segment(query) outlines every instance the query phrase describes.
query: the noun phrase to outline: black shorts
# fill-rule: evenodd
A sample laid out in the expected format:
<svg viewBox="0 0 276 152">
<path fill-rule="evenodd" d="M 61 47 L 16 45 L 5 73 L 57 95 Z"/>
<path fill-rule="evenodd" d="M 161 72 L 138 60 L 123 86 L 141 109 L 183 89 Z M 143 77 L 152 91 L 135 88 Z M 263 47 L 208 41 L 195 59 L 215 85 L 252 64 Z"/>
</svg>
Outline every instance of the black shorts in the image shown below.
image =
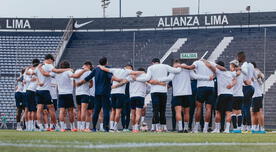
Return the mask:
<svg viewBox="0 0 276 152">
<path fill-rule="evenodd" d="M 192 101 L 192 96 L 190 95 L 187 95 L 183 96 L 173 96 L 172 102 L 172 106 L 174 107 L 177 106 L 181 106 L 185 108 L 189 107 L 190 105 L 191 99 Z"/>
<path fill-rule="evenodd" d="M 46 105 L 53 104 L 52 99 L 50 93 L 50 91 L 46 90 L 37 90 L 36 92 L 36 96 L 37 104 L 41 104 Z"/>
<path fill-rule="evenodd" d="M 131 97 L 130 99 L 131 109 L 141 108 L 141 110 L 144 106 L 144 102 L 145 98 L 143 97 Z"/>
<path fill-rule="evenodd" d="M 37 107 L 36 98 L 36 92 L 28 90 L 27 89 L 26 94 L 28 102 L 27 103 L 28 111 L 33 112 L 35 112 L 37 110 L 36 105 Z"/>
<path fill-rule="evenodd" d="M 55 110 L 57 110 L 57 99 L 52 99 L 52 101 L 54 105 Z"/>
<path fill-rule="evenodd" d="M 215 101 L 215 97 L 214 88 L 212 87 L 199 87 L 197 90 L 197 95 L 196 97 L 197 101 L 198 101 L 202 103 L 210 104 L 213 105 Z"/>
<path fill-rule="evenodd" d="M 94 108 L 95 97 L 93 96 L 89 96 L 89 100 L 90 98 L 87 109 L 89 110 L 93 110 Z"/>
<path fill-rule="evenodd" d="M 233 110 L 241 110 L 242 109 L 243 97 L 233 97 Z"/>
<path fill-rule="evenodd" d="M 253 98 L 252 107 L 252 111 L 255 112 L 260 112 L 260 109 L 264 108 L 263 107 L 263 96 L 259 97 L 255 97 Z"/>
<path fill-rule="evenodd" d="M 16 92 L 15 95 L 16 107 L 19 108 L 23 108 L 24 106 L 23 107 L 24 98 L 24 94 L 21 92 Z"/>
<path fill-rule="evenodd" d="M 58 103 L 58 108 L 67 108 L 65 109 L 70 108 L 74 108 L 74 104 L 73 95 L 71 94 L 66 94 L 62 95 L 58 95 L 59 102 Z"/>
<path fill-rule="evenodd" d="M 160 93 L 154 92 L 156 93 L 151 93 L 152 104 L 155 105 L 157 105 L 162 104 L 167 102 L 167 93 Z"/>
<path fill-rule="evenodd" d="M 228 94 L 221 94 L 220 96 L 219 94 L 217 101 L 216 110 L 222 113 L 227 111 L 230 112 L 232 111 L 233 99 L 232 100 L 233 96 L 234 95 Z"/>
<path fill-rule="evenodd" d="M 111 107 L 114 109 L 122 109 L 124 101 L 125 101 L 125 95 L 123 94 L 111 94 Z"/>
<path fill-rule="evenodd" d="M 90 102 L 89 95 L 77 95 L 76 98 L 77 105 L 81 105 L 83 103 L 87 103 L 88 104 Z"/>
<path fill-rule="evenodd" d="M 57 110 L 58 106 L 57 108 L 58 105 L 57 104 L 57 99 L 52 99 L 53 104 L 56 112 Z M 45 110 L 48 110 L 47 104 L 46 106 L 45 104 L 43 109 Z"/>
</svg>

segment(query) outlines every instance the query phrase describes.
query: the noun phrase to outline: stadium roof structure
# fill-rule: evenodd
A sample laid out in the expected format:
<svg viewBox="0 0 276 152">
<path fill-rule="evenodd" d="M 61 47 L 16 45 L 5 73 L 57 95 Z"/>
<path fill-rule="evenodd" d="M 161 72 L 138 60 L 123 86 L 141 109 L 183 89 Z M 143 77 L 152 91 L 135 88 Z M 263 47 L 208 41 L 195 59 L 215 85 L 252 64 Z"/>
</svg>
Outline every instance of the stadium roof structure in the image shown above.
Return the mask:
<svg viewBox="0 0 276 152">
<path fill-rule="evenodd" d="M 259 27 L 276 26 L 276 12 L 249 12 L 247 13 L 233 13 L 211 14 L 192 15 L 174 16 L 135 17 L 115 18 L 74 18 L 75 24 L 75 29 L 79 31 L 101 31 L 136 30 L 160 30 L 183 29 L 212 28 L 238 28 Z M 64 30 L 70 18 L 0 18 L 0 31 L 16 30 L 47 31 L 57 31 Z"/>
</svg>

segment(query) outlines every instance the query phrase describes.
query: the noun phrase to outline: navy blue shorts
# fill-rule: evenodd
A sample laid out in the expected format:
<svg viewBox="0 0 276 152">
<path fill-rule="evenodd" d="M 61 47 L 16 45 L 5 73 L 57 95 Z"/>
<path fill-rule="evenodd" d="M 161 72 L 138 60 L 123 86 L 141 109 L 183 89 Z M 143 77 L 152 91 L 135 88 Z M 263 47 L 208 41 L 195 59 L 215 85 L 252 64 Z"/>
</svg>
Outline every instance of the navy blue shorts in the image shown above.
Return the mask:
<svg viewBox="0 0 276 152">
<path fill-rule="evenodd" d="M 173 107 L 177 106 L 181 106 L 185 108 L 188 108 L 190 105 L 191 99 L 192 101 L 192 96 L 190 95 L 187 95 L 183 96 L 173 96 L 172 103 L 172 105 Z"/>
<path fill-rule="evenodd" d="M 252 107 L 252 111 L 255 112 L 260 112 L 260 109 L 264 108 L 263 107 L 263 96 L 259 97 L 255 97 L 253 98 Z"/>
<path fill-rule="evenodd" d="M 28 111 L 33 112 L 35 112 L 37 110 L 36 105 L 37 107 L 36 98 L 36 92 L 28 90 L 27 89 L 26 94 L 28 102 L 27 104 L 28 110 Z"/>
<path fill-rule="evenodd" d="M 46 105 L 53 104 L 51 96 L 49 91 L 47 90 L 37 90 L 36 92 L 36 96 L 37 104 L 41 104 Z"/>
<path fill-rule="evenodd" d="M 122 109 L 125 99 L 125 95 L 123 94 L 111 94 L 111 107 L 114 109 Z"/>
<path fill-rule="evenodd" d="M 215 95 L 214 88 L 212 87 L 199 87 L 197 90 L 197 98 L 196 96 L 197 101 L 201 102 L 202 103 L 210 104 L 213 105 L 215 101 Z"/>
<path fill-rule="evenodd" d="M 21 92 L 16 92 L 15 95 L 16 107 L 19 108 L 23 108 L 24 96 L 25 95 Z"/>
<path fill-rule="evenodd" d="M 246 103 L 250 103 L 251 106 L 252 101 L 252 97 L 254 93 L 255 89 L 254 91 L 254 87 L 250 86 L 243 86 L 243 88 L 244 100 L 242 100 Z"/>
<path fill-rule="evenodd" d="M 70 108 L 74 108 L 74 104 L 73 95 L 71 94 L 66 94 L 62 95 L 58 95 L 59 102 L 58 103 L 58 108 L 67 108 L 65 109 Z"/>
<path fill-rule="evenodd" d="M 88 104 L 90 102 L 89 95 L 77 95 L 76 98 L 77 105 L 81 105 L 83 103 L 87 103 Z"/>
<path fill-rule="evenodd" d="M 243 97 L 233 97 L 233 110 L 241 110 L 242 109 Z"/>
<path fill-rule="evenodd" d="M 89 110 L 93 110 L 94 108 L 95 97 L 93 96 L 89 96 L 89 100 L 90 98 L 87 109 Z"/>
<path fill-rule="evenodd" d="M 143 97 L 131 97 L 130 99 L 131 109 L 141 108 L 141 110 L 144 106 L 144 102 L 145 98 Z"/>
<path fill-rule="evenodd" d="M 28 101 L 26 92 L 24 92 L 23 95 L 23 107 L 25 108 L 29 108 L 27 107 L 28 105 Z"/>
<path fill-rule="evenodd" d="M 222 94 L 218 96 L 216 107 L 216 110 L 222 113 L 227 111 L 230 112 L 231 112 L 233 108 L 232 109 L 233 105 L 233 95 L 229 94 Z"/>
</svg>

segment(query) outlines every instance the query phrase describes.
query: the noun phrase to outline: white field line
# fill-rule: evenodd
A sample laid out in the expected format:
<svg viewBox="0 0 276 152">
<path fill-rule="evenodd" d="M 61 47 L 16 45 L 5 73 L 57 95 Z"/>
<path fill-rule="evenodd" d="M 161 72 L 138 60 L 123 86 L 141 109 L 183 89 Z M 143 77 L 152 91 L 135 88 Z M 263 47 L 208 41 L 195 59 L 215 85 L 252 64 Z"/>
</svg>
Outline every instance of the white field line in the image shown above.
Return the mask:
<svg viewBox="0 0 276 152">
<path fill-rule="evenodd" d="M 70 145 L 57 145 L 45 144 L 41 145 L 37 144 L 19 144 L 0 141 L 0 147 L 3 146 L 17 147 L 34 148 L 66 148 L 85 149 L 100 149 L 119 148 L 133 148 L 152 147 L 163 147 L 174 146 L 181 147 L 200 146 L 276 146 L 276 143 L 132 143 L 112 144 L 103 144 L 95 145 L 91 144 L 85 145 L 75 145 L 71 143 Z"/>
</svg>

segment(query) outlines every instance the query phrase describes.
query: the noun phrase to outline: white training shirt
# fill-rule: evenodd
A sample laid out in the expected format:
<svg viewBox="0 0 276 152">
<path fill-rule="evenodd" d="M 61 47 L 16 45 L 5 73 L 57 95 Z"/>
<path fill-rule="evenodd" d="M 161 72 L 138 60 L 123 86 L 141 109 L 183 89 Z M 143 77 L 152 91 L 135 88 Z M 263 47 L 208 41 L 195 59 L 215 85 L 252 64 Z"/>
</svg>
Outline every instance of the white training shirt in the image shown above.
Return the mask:
<svg viewBox="0 0 276 152">
<path fill-rule="evenodd" d="M 241 70 L 244 75 L 244 80 L 246 80 L 252 82 L 252 80 L 254 77 L 254 70 L 255 72 L 253 64 L 246 62 L 244 62 L 241 67 Z M 244 83 L 243 85 L 245 85 Z M 252 86 L 252 83 L 251 84 Z"/>
<path fill-rule="evenodd" d="M 57 99 L 58 98 L 57 95 L 58 94 L 57 91 L 57 86 L 56 79 L 52 77 L 51 80 L 51 85 L 50 94 L 52 98 L 53 99 Z"/>
<path fill-rule="evenodd" d="M 181 72 L 181 68 L 174 68 L 168 65 L 164 64 L 154 64 L 149 67 L 148 67 L 146 76 L 141 77 L 137 77 L 137 81 L 145 82 L 151 80 L 158 80 L 168 76 L 169 73 L 177 73 Z M 155 85 L 151 85 L 151 93 L 167 93 L 167 86 Z"/>
<path fill-rule="evenodd" d="M 38 78 L 38 80 L 39 82 L 45 84 L 42 86 L 37 85 L 39 86 L 37 86 L 37 90 L 46 90 L 50 91 L 51 89 L 51 77 L 49 76 L 44 76 L 37 67 L 34 71 L 36 74 Z M 51 64 L 44 64 L 42 67 L 42 69 L 46 72 L 52 72 L 52 71 L 54 68 L 55 67 Z"/>
<path fill-rule="evenodd" d="M 146 84 L 146 82 L 135 81 L 130 77 L 127 78 L 127 79 L 129 82 L 129 91 L 130 97 L 141 97 L 145 98 L 146 95 L 150 92 L 150 88 L 148 84 Z M 137 77 L 141 77 L 142 75 L 142 77 L 146 74 L 142 74 Z"/>
<path fill-rule="evenodd" d="M 261 97 L 263 94 L 263 92 L 262 83 L 263 85 L 262 81 L 257 79 L 258 78 L 258 74 L 261 74 L 260 70 L 256 69 L 254 71 L 254 77 L 253 86 L 255 90 L 254 91 L 253 98 L 257 97 Z"/>
<path fill-rule="evenodd" d="M 90 93 L 89 90 L 89 82 L 86 82 L 80 86 L 76 87 L 76 95 L 88 95 L 88 97 Z M 76 82 L 79 82 L 85 79 L 91 72 L 92 71 L 87 71 L 83 73 L 80 77 L 75 79 Z M 80 72 L 84 69 L 79 69 L 75 71 L 75 74 Z"/>
<path fill-rule="evenodd" d="M 217 77 L 218 91 L 218 95 L 225 94 L 233 94 L 233 87 L 230 89 L 227 88 L 227 85 L 231 84 L 233 79 L 235 78 L 236 74 L 236 72 L 225 71 L 221 71 L 217 69 L 216 70 Z"/>
<path fill-rule="evenodd" d="M 110 73 L 112 73 L 114 77 L 115 76 L 116 78 L 125 79 L 126 79 L 128 75 L 133 71 L 131 70 L 126 69 L 114 68 L 110 68 Z M 111 94 L 125 94 L 125 92 L 126 84 L 117 88 L 115 88 L 111 90 Z M 120 82 L 114 81 L 113 80 L 112 85 L 115 85 L 119 83 Z"/>
<path fill-rule="evenodd" d="M 73 73 L 72 71 L 64 71 L 66 72 L 58 73 L 51 73 L 52 76 L 55 77 L 58 89 L 58 94 L 61 95 L 69 94 L 73 94 L 73 78 L 70 77 L 74 74 Z"/>
<path fill-rule="evenodd" d="M 17 81 L 17 87 L 16 92 L 23 92 L 24 87 L 22 81 Z"/>
<path fill-rule="evenodd" d="M 33 91 L 35 92 L 37 87 L 37 81 L 32 81 L 30 80 L 37 77 L 34 75 L 28 75 L 30 76 L 26 77 L 26 82 L 29 82 L 28 86 L 26 90 Z M 34 71 L 34 70 L 30 68 L 29 70 L 28 68 L 28 72 L 33 73 Z"/>
<path fill-rule="evenodd" d="M 236 77 L 237 83 L 234 85 L 233 90 L 233 96 L 236 97 L 243 97 L 244 96 L 243 91 L 244 76 L 244 75 L 242 72 L 240 75 Z"/>
<path fill-rule="evenodd" d="M 211 78 L 208 76 L 202 76 L 195 74 L 193 70 L 181 69 L 181 72 L 176 74 L 172 73 L 170 73 L 168 77 L 163 79 L 161 79 L 158 81 L 167 82 L 172 81 L 173 92 L 173 96 L 179 96 L 192 95 L 191 84 L 191 78 L 193 78 L 199 80 L 208 80 Z"/>
<path fill-rule="evenodd" d="M 94 76 L 92 80 L 93 82 L 93 86 L 89 89 L 90 95 L 91 96 L 95 97 L 95 79 Z"/>
<path fill-rule="evenodd" d="M 196 61 L 192 64 L 195 66 L 195 70 L 198 75 L 205 75 L 210 76 L 214 73 L 211 71 L 212 70 L 208 68 L 203 61 L 199 60 L 197 61 Z M 200 78 L 197 82 L 197 87 L 214 87 L 214 81 L 212 80 L 200 80 Z M 212 62 L 209 63 L 213 64 Z"/>
<path fill-rule="evenodd" d="M 29 84 L 30 83 L 25 80 L 30 78 L 27 77 L 31 77 L 25 73 L 28 71 L 24 71 L 26 72 L 23 74 L 23 83 L 24 81 L 23 89 L 23 93 L 25 93 Z"/>
</svg>

